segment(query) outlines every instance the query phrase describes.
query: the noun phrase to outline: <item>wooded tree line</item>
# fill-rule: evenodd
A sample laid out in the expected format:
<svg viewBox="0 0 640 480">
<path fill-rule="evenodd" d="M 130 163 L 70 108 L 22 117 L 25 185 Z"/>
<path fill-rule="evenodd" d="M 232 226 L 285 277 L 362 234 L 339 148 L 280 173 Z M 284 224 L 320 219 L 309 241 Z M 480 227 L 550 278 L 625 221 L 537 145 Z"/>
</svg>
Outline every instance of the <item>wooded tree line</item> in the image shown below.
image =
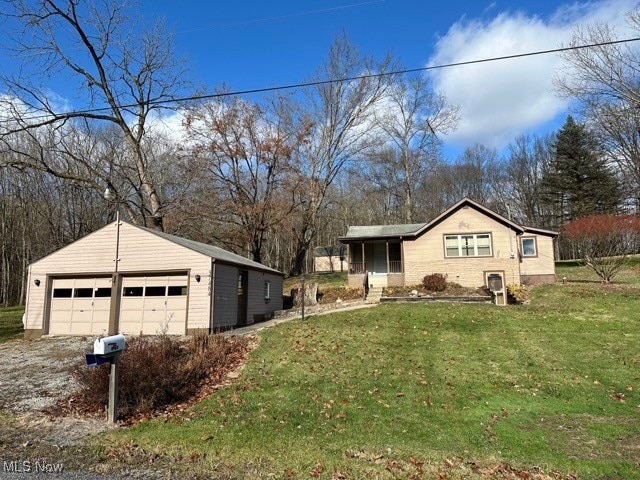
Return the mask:
<svg viewBox="0 0 640 480">
<path fill-rule="evenodd" d="M 169 37 L 160 25 L 145 33 L 131 30 L 131 10 L 110 0 L 87 2 L 66 0 L 10 1 L 2 15 L 16 27 L 9 44 L 25 63 L 15 76 L 0 73 L 3 89 L 0 99 L 0 305 L 23 302 L 27 264 L 110 222 L 118 209 L 125 220 L 226 248 L 295 276 L 308 269 L 314 246 L 334 244 L 351 224 L 426 223 L 465 195 L 522 224 L 557 230 L 570 220 L 593 213 L 636 213 L 640 196 L 640 150 L 637 109 L 639 91 L 636 53 L 630 46 L 614 45 L 565 52 L 569 73 L 557 81 L 559 92 L 579 100 L 580 110 L 553 135 L 515 137 L 504 155 L 482 144 L 470 146 L 457 158 L 447 158 L 442 148 L 443 136 L 455 129 L 461 114 L 424 76 L 393 74 L 403 68 L 395 58 L 376 59 L 362 53 L 344 37 L 337 38 L 312 79 L 316 85 L 270 96 L 237 97 L 224 86 L 208 97 L 192 102 L 177 101 L 196 90 L 186 74 L 185 63 L 174 56 Z M 45 79 L 58 74 L 65 74 L 88 104 L 83 111 L 72 111 L 51 98 Z M 572 44 L 601 43 L 616 36 L 606 25 L 589 30 L 576 32 Z M 161 125 L 169 108 L 183 119 L 182 131 L 169 133 Z M 629 21 L 639 29 L 637 12 L 629 13 Z M 561 244 L 560 255 L 571 256 L 572 252 Z M 617 77 L 601 75 L 608 70 L 619 72 Z M 112 194 L 108 200 L 103 196 L 106 187 Z M 322 82 L 354 77 L 358 80 Z"/>
</svg>

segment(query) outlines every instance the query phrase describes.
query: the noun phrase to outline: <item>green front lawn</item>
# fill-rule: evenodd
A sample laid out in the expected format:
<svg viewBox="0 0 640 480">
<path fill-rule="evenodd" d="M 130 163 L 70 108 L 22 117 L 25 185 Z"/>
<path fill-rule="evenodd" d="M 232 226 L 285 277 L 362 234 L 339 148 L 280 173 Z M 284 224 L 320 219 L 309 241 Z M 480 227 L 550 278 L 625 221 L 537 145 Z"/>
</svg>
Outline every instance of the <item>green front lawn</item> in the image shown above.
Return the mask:
<svg viewBox="0 0 640 480">
<path fill-rule="evenodd" d="M 560 261 L 556 262 L 556 275 L 559 282 L 562 282 L 563 278 L 570 282 L 595 282 L 600 283 L 601 279 L 590 269 L 584 266 L 580 260 L 569 260 L 565 261 Z M 633 255 L 628 258 L 627 264 L 614 278 L 612 283 L 619 284 L 631 284 L 640 285 L 640 255 Z"/>
<path fill-rule="evenodd" d="M 24 312 L 24 307 L 8 307 L 4 308 L 0 308 L 0 343 L 2 343 L 12 339 L 19 338 L 23 333 L 22 316 Z"/>
<path fill-rule="evenodd" d="M 183 475 L 230 478 L 433 478 L 440 474 L 454 478 L 492 477 L 505 468 L 552 471 L 588 478 L 639 478 L 640 422 L 640 289 L 629 285 L 603 287 L 595 283 L 544 286 L 534 290 L 532 305 L 503 307 L 460 304 L 394 304 L 288 322 L 261 333 L 261 341 L 236 383 L 215 393 L 179 418 L 144 422 L 135 427 L 117 431 L 100 440 L 107 461 L 147 464 L 149 457 Z"/>
</svg>

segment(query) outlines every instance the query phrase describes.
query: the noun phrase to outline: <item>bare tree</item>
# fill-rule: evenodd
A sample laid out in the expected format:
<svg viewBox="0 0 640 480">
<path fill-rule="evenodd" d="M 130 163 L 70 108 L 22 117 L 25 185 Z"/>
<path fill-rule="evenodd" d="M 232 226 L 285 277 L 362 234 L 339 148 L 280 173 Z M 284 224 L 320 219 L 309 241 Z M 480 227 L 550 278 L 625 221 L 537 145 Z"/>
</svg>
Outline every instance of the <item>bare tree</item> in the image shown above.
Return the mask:
<svg viewBox="0 0 640 480">
<path fill-rule="evenodd" d="M 434 161 L 440 141 L 437 135 L 449 133 L 455 129 L 459 120 L 459 108 L 447 104 L 445 95 L 441 92 L 434 92 L 425 76 L 419 75 L 409 77 L 399 77 L 383 98 L 380 107 L 376 111 L 376 126 L 384 132 L 383 138 L 390 148 L 383 157 L 378 156 L 379 160 L 390 162 L 395 175 L 390 179 L 399 184 L 404 205 L 404 222 L 411 223 L 414 218 L 414 199 L 415 191 L 424 181 L 429 169 L 429 164 Z"/>
<path fill-rule="evenodd" d="M 544 137 L 520 135 L 509 144 L 509 155 L 504 164 L 504 169 L 506 176 L 506 186 L 503 190 L 504 202 L 512 206 L 509 212 L 513 215 L 514 219 L 522 224 L 540 227 L 551 227 L 552 223 L 548 210 L 544 208 L 541 202 L 542 188 L 542 178 L 552 162 L 555 155 L 555 135 L 549 135 Z"/>
<path fill-rule="evenodd" d="M 221 98 L 190 109 L 186 117 L 187 143 L 191 145 L 188 156 L 191 160 L 200 163 L 203 169 L 204 192 L 209 191 L 194 201 L 200 204 L 190 206 L 200 212 L 216 226 L 212 233 L 216 241 L 239 253 L 249 250 L 254 261 L 262 262 L 268 232 L 291 212 L 294 205 L 289 197 L 280 192 L 291 190 L 287 184 L 292 155 L 306 138 L 306 132 L 293 127 L 284 113 L 280 111 L 271 112 L 257 104 L 238 99 Z"/>
<path fill-rule="evenodd" d="M 139 34 L 127 12 L 128 5 L 112 0 L 5 0 L 2 15 L 18 25 L 18 29 L 10 34 L 11 42 L 4 43 L 22 63 L 16 74 L 2 73 L 1 80 L 7 91 L 1 105 L 10 118 L 3 120 L 0 136 L 4 148 L 17 154 L 13 164 L 39 169 L 60 177 L 79 181 L 102 191 L 107 184 L 125 204 L 129 200 L 118 188 L 118 183 L 129 183 L 139 200 L 136 213 L 130 210 L 134 220 L 162 229 L 165 204 L 153 174 L 145 146 L 154 115 L 169 104 L 185 86 L 183 79 L 185 65 L 173 56 L 171 39 L 160 25 Z M 130 176 L 117 182 L 110 177 L 109 167 L 104 165 L 104 159 L 79 155 L 69 147 L 68 132 L 91 132 L 103 123 L 114 125 L 121 134 L 124 152 L 131 165 L 122 165 L 121 173 L 126 170 Z M 87 102 L 86 109 L 72 111 L 57 104 L 45 82 L 50 77 L 61 77 L 72 83 Z M 43 136 L 48 139 L 47 149 L 55 148 L 59 162 L 51 162 L 46 152 L 33 152 L 16 146 L 16 134 L 27 134 L 31 142 L 41 143 Z"/>
<path fill-rule="evenodd" d="M 328 58 L 317 74 L 317 80 L 336 80 L 330 83 L 322 83 L 306 92 L 306 100 L 300 102 L 294 106 L 300 119 L 299 124 L 310 127 L 310 140 L 304 144 L 293 168 L 296 188 L 294 192 L 295 203 L 299 206 L 295 213 L 293 228 L 295 247 L 290 273 L 295 276 L 302 272 L 307 253 L 319 229 L 320 214 L 327 204 L 330 187 L 348 163 L 357 159 L 378 140 L 371 132 L 375 118 L 375 110 L 395 79 L 388 75 L 373 75 L 387 72 L 390 64 L 390 59 L 377 64 L 372 58 L 360 54 L 346 38 L 340 36 L 330 47 Z M 336 81 L 354 77 L 360 78 L 350 81 Z"/>
<path fill-rule="evenodd" d="M 440 163 L 439 181 L 442 185 L 442 193 L 446 199 L 443 203 L 449 207 L 464 197 L 468 197 L 477 202 L 492 207 L 497 177 L 498 154 L 496 150 L 479 144 L 467 148 L 453 163 Z"/>
<path fill-rule="evenodd" d="M 569 50 L 562 54 L 565 62 L 564 75 L 556 77 L 555 82 L 559 92 L 567 97 L 579 100 L 582 114 L 588 119 L 594 132 L 598 132 L 600 143 L 607 148 L 610 160 L 616 164 L 632 187 L 631 197 L 636 200 L 636 204 L 640 204 L 640 139 L 638 131 L 640 124 L 640 58 L 636 46 L 632 44 L 605 44 L 617 39 L 614 28 L 606 24 L 597 24 L 576 30 L 572 39 L 568 46 L 575 46 L 587 44 L 600 44 L 599 46 Z M 636 32 L 640 32 L 640 9 L 635 9 L 627 14 L 628 25 Z"/>
</svg>

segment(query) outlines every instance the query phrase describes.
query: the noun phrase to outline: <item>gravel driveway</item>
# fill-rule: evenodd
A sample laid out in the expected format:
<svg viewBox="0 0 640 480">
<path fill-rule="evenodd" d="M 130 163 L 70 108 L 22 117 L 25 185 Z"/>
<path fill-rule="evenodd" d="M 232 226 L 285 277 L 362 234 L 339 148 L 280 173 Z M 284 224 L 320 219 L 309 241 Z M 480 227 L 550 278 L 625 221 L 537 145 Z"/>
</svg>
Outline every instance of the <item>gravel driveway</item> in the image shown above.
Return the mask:
<svg viewBox="0 0 640 480">
<path fill-rule="evenodd" d="M 82 455 L 78 456 L 87 437 L 114 427 L 102 420 L 70 416 L 52 417 L 40 412 L 43 408 L 53 406 L 58 399 L 65 397 L 77 387 L 69 371 L 69 367 L 81 359 L 92 340 L 85 337 L 55 337 L 29 341 L 17 340 L 0 344 L 0 479 L 43 478 L 85 479 L 120 478 L 131 478 L 139 475 L 116 476 L 112 474 L 107 477 L 84 470 L 90 469 Z M 60 463 L 63 467 L 63 473 L 36 472 L 37 467 L 53 468 Z"/>
</svg>

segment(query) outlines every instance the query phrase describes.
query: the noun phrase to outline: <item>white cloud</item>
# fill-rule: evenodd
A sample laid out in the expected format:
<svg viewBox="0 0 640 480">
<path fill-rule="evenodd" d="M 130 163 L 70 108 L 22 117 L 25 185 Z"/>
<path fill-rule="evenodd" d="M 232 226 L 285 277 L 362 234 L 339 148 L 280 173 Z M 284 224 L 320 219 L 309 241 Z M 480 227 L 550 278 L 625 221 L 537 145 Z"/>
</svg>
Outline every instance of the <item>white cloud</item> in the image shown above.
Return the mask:
<svg viewBox="0 0 640 480">
<path fill-rule="evenodd" d="M 450 103 L 460 106 L 462 119 L 456 131 L 446 137 L 446 141 L 459 146 L 480 143 L 501 149 L 518 134 L 534 131 L 567 110 L 568 101 L 557 96 L 552 81 L 562 63 L 558 54 L 543 55 L 449 68 L 431 71 L 435 88 L 445 92 Z M 618 35 L 622 37 L 628 34 L 624 17 L 626 12 L 634 8 L 637 0 L 609 0 L 605 1 L 568 4 L 560 7 L 548 18 L 517 13 L 500 13 L 489 21 L 463 19 L 450 27 L 449 31 L 438 42 L 428 65 L 437 65 L 558 48 L 569 41 L 575 28 L 599 22 L 618 26 Z"/>
<path fill-rule="evenodd" d="M 185 134 L 185 130 L 183 124 L 185 113 L 181 108 L 177 110 L 163 110 L 160 114 L 158 110 L 156 110 L 149 116 L 147 130 L 159 135 L 171 142 L 179 144 L 184 140 Z"/>
</svg>

